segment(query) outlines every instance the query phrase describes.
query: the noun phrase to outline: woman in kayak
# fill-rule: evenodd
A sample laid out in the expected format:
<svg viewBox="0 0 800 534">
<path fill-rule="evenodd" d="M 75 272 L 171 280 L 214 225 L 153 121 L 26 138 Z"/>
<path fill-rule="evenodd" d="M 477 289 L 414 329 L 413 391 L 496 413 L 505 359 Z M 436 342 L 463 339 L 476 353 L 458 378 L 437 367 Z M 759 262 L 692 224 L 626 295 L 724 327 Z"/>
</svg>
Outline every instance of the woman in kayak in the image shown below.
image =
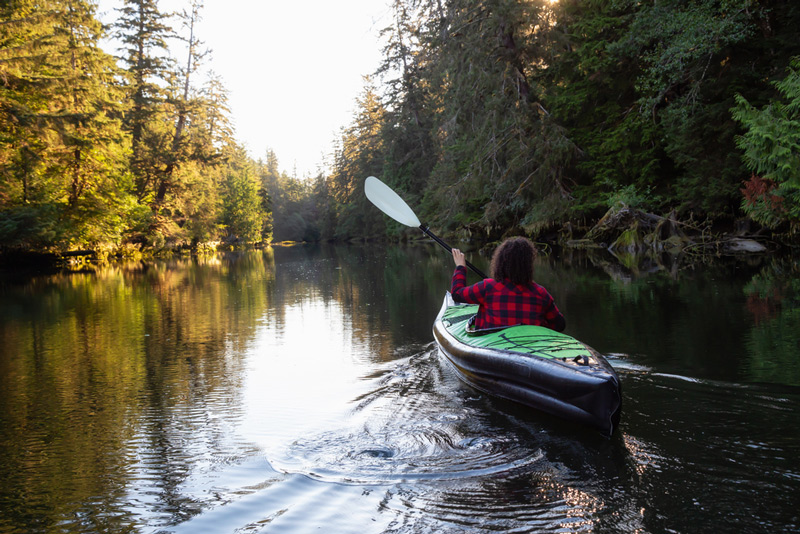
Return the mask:
<svg viewBox="0 0 800 534">
<path fill-rule="evenodd" d="M 507 239 L 494 252 L 491 263 L 491 274 L 493 278 L 489 278 L 470 286 L 466 286 L 466 261 L 463 253 L 458 249 L 451 249 L 456 266 L 451 285 L 451 293 L 455 302 L 479 304 L 474 326 L 478 330 L 524 324 L 544 326 L 557 331 L 563 331 L 566 325 L 564 317 L 558 309 L 552 297 L 545 288 L 535 283 L 533 279 L 536 250 L 532 242 L 526 238 L 517 237 Z"/>
</svg>

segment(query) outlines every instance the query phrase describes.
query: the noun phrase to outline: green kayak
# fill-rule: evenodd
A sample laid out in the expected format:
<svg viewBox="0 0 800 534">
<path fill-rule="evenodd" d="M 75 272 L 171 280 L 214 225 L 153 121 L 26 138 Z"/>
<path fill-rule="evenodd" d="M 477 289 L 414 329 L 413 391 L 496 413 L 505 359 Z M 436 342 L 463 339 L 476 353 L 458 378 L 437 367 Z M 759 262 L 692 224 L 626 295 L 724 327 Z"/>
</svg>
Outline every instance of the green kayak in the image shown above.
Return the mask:
<svg viewBox="0 0 800 534">
<path fill-rule="evenodd" d="M 621 390 L 618 377 L 604 357 L 585 344 L 567 335 L 539 326 L 522 325 L 478 333 L 470 331 L 470 318 L 477 314 L 478 305 L 456 304 L 448 293 L 434 325 L 433 333 L 441 352 L 463 381 L 486 393 L 516 402 L 558 417 L 593 427 L 606 435 L 611 435 L 618 424 L 621 410 Z"/>
</svg>

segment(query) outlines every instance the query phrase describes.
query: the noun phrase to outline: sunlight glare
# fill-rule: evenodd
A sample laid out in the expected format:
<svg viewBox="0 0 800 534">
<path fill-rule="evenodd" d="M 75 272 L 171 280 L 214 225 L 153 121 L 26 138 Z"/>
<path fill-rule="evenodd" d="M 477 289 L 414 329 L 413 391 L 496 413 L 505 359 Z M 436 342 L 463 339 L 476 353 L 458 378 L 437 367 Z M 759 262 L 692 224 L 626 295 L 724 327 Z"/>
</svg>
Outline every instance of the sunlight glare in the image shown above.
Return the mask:
<svg viewBox="0 0 800 534">
<path fill-rule="evenodd" d="M 259 333 L 247 356 L 249 362 L 245 391 L 245 403 L 246 415 L 242 430 L 253 441 L 266 448 L 280 446 L 285 438 L 305 434 L 317 428 L 325 428 L 333 421 L 339 420 L 342 412 L 350 409 L 350 403 L 359 390 L 359 358 L 368 357 L 369 348 L 358 344 L 354 339 L 352 326 L 346 314 L 337 303 L 328 303 L 312 298 L 285 307 L 285 314 L 281 317 L 267 317 L 267 323 Z M 301 389 L 296 384 L 305 384 Z"/>
</svg>

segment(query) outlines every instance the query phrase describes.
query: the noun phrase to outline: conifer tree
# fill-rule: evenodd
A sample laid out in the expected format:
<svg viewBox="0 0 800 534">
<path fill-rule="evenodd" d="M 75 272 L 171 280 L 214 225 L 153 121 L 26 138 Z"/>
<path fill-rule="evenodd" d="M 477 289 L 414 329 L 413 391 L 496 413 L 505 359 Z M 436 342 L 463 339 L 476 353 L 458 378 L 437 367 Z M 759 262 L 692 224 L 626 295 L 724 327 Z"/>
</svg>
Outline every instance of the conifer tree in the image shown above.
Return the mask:
<svg viewBox="0 0 800 534">
<path fill-rule="evenodd" d="M 357 110 L 351 125 L 342 131 L 339 148 L 335 152 L 329 182 L 329 189 L 335 202 L 337 217 L 337 237 L 345 237 L 370 233 L 380 233 L 385 222 L 366 200 L 363 193 L 363 182 L 366 177 L 372 175 L 380 175 L 384 165 L 385 149 L 382 133 L 386 124 L 386 111 L 371 80 L 367 78 L 362 94 L 356 99 Z"/>
<path fill-rule="evenodd" d="M 433 116 L 430 108 L 434 91 L 429 70 L 437 50 L 435 46 L 425 47 L 423 41 L 431 39 L 430 32 L 435 33 L 441 24 L 440 11 L 430 12 L 430 4 L 394 0 L 393 5 L 394 21 L 381 32 L 386 44 L 383 50 L 384 58 L 376 73 L 381 77 L 384 87 L 383 104 L 386 108 L 386 124 L 393 124 L 383 132 L 386 149 L 386 162 L 382 177 L 385 182 L 408 194 L 413 202 L 419 200 L 428 177 L 436 161 L 435 146 L 432 138 Z"/>
<path fill-rule="evenodd" d="M 264 216 L 258 192 L 257 180 L 252 164 L 245 159 L 242 163 L 228 166 L 225 172 L 226 176 L 223 183 L 224 190 L 223 207 L 223 223 L 225 227 L 226 239 L 230 241 L 250 243 L 261 241 Z"/>
<path fill-rule="evenodd" d="M 447 5 L 439 31 L 430 33 L 431 39 L 425 46 L 439 48 L 431 86 L 439 88 L 436 124 L 440 158 L 431 175 L 431 182 L 425 197 L 425 210 L 436 220 L 463 227 L 468 231 L 503 232 L 515 227 L 533 231 L 563 214 L 569 191 L 569 180 L 565 174 L 576 154 L 576 147 L 544 106 L 544 91 L 535 84 L 548 60 L 547 51 L 553 24 L 548 1 L 518 2 L 514 0 L 460 0 Z"/>
<path fill-rule="evenodd" d="M 203 43 L 197 38 L 197 24 L 201 19 L 200 12 L 202 8 L 202 2 L 198 0 L 191 0 L 190 10 L 182 12 L 179 16 L 185 35 L 176 37 L 186 44 L 186 65 L 180 67 L 170 76 L 172 82 L 170 103 L 175 116 L 175 124 L 163 171 L 160 175 L 156 190 L 155 203 L 158 207 L 163 203 L 169 189 L 174 186 L 173 174 L 181 162 L 189 158 L 184 140 L 186 136 L 186 127 L 190 114 L 197 111 L 198 99 L 194 97 L 192 83 L 193 77 L 196 73 L 203 57 L 207 55 L 209 51 L 203 49 Z"/>
<path fill-rule="evenodd" d="M 7 21 L 2 26 L 3 84 L 1 104 L 8 113 L 0 128 L 8 142 L 3 148 L 4 173 L 11 180 L 3 180 L 9 211 L 4 227 L 15 236 L 10 241 L 30 239 L 64 244 L 119 240 L 127 209 L 124 189 L 126 140 L 120 127 L 121 99 L 115 84 L 116 69 L 112 58 L 97 46 L 104 30 L 95 16 L 95 4 L 84 0 L 51 0 L 38 2 L 15 2 L 6 8 Z M 26 214 L 36 217 L 35 224 L 25 224 Z"/>
<path fill-rule="evenodd" d="M 234 128 L 230 119 L 231 111 L 229 101 L 229 92 L 220 76 L 211 71 L 199 95 L 200 104 L 196 119 L 199 131 L 205 136 L 204 143 L 208 150 L 218 150 L 234 142 L 235 134 Z"/>
<path fill-rule="evenodd" d="M 156 0 L 124 0 L 124 6 L 118 9 L 119 17 L 114 25 L 116 36 L 122 44 L 122 61 L 128 74 L 127 87 L 132 108 L 126 113 L 125 126 L 131 135 L 132 149 L 131 166 L 135 176 L 137 197 L 141 203 L 152 200 L 163 168 L 163 160 L 168 149 L 164 127 L 164 87 L 168 71 L 171 65 L 167 55 L 168 41 L 173 32 L 167 21 L 167 16 L 160 11 Z"/>
</svg>

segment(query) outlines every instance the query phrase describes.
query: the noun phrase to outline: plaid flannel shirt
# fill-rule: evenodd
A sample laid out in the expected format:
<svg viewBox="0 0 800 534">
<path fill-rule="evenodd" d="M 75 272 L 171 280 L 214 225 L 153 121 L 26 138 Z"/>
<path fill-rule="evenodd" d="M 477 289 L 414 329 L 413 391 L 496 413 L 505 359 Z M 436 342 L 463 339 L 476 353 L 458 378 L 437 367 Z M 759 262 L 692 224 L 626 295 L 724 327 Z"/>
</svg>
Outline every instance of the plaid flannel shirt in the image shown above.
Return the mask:
<svg viewBox="0 0 800 534">
<path fill-rule="evenodd" d="M 452 278 L 451 291 L 454 301 L 480 305 L 475 321 L 475 328 L 480 329 L 525 324 L 543 326 L 560 331 L 564 329 L 565 322 L 552 297 L 545 288 L 535 283 L 525 286 L 519 286 L 507 281 L 499 281 L 489 278 L 470 286 L 466 286 L 466 267 L 457 265 Z"/>
</svg>

